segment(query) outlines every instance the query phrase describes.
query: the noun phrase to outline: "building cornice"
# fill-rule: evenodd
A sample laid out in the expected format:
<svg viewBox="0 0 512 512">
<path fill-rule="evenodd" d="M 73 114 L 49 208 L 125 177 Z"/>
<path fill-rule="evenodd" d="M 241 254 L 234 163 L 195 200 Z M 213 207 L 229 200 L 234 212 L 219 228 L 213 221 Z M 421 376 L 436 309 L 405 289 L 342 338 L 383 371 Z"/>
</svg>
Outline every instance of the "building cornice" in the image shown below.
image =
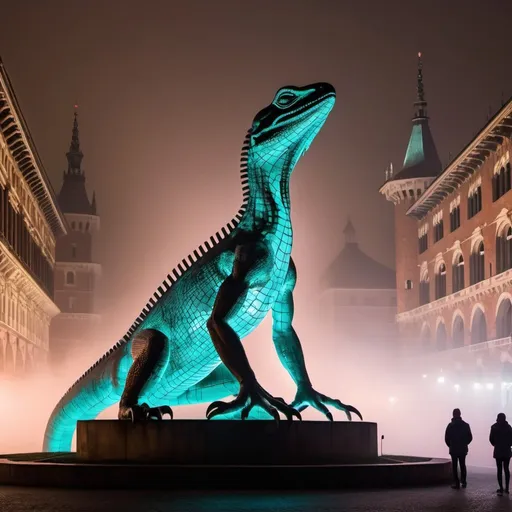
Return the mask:
<svg viewBox="0 0 512 512">
<path fill-rule="evenodd" d="M 4 65 L 0 59 L 0 127 L 10 152 L 37 202 L 54 235 L 59 236 L 67 232 L 65 219 L 58 206 L 55 194 L 47 176 L 23 115 Z"/>
<path fill-rule="evenodd" d="M 448 195 L 453 192 L 482 166 L 490 154 L 494 152 L 503 142 L 505 138 L 510 138 L 512 134 L 512 97 L 496 114 L 435 180 L 422 196 L 408 209 L 407 214 L 420 219 L 424 217 L 429 211 L 437 205 Z"/>
<path fill-rule="evenodd" d="M 93 321 L 97 322 L 101 321 L 102 316 L 99 314 L 91 313 L 65 312 L 58 315 L 58 320 L 66 320 Z"/>
<path fill-rule="evenodd" d="M 391 178 L 383 184 L 379 190 L 379 192 L 385 196 L 387 200 L 397 204 L 407 200 L 417 200 L 431 184 L 435 178 L 429 177 L 423 177 L 421 178 L 417 178 L 397 179 Z"/>
<path fill-rule="evenodd" d="M 73 220 L 78 221 L 89 222 L 92 226 L 93 224 L 98 231 L 100 228 L 100 216 L 96 215 L 89 214 L 73 213 L 64 213 L 69 225 Z"/>
<path fill-rule="evenodd" d="M 4 277 L 6 282 L 12 282 L 16 288 L 22 292 L 27 298 L 31 300 L 47 314 L 51 318 L 57 315 L 61 311 L 34 278 L 23 266 L 0 239 L 0 274 Z"/>
<path fill-rule="evenodd" d="M 498 294 L 508 289 L 512 286 L 512 269 L 509 270 L 470 286 L 458 292 L 446 296 L 412 310 L 401 313 L 396 316 L 397 322 L 402 323 L 416 322 L 421 319 L 437 316 L 447 309 L 451 309 L 460 304 L 468 301 L 473 303 L 480 302 L 485 296 Z"/>
<path fill-rule="evenodd" d="M 64 262 L 60 261 L 55 263 L 55 270 L 62 270 L 66 271 L 70 270 L 72 271 L 83 270 L 92 272 L 97 275 L 101 275 L 102 268 L 101 264 L 97 263 L 87 262 Z"/>
</svg>

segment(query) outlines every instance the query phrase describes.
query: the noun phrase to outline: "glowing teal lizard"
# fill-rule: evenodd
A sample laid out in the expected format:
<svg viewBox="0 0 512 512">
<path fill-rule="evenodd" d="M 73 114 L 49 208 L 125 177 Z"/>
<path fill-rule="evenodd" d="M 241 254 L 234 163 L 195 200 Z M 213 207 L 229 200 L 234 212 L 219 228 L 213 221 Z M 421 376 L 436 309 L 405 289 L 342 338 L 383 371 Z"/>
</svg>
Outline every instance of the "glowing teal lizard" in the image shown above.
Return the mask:
<svg viewBox="0 0 512 512">
<path fill-rule="evenodd" d="M 247 418 L 255 406 L 277 420 L 280 412 L 290 420 L 308 406 L 316 408 L 332 420 L 328 405 L 344 411 L 351 420 L 351 411 L 361 417 L 357 409 L 317 392 L 313 387 L 307 372 L 300 342 L 292 325 L 294 307 L 292 295 L 296 280 L 296 270 L 291 256 L 292 232 L 290 213 L 289 180 L 292 171 L 323 125 L 335 102 L 335 90 L 329 83 L 318 83 L 303 87 L 284 87 L 279 90 L 271 104 L 256 115 L 242 148 L 242 179 L 244 202 L 235 219 L 180 264 L 158 289 L 123 339 L 84 374 L 67 392 L 53 410 L 46 429 L 43 450 L 48 451 L 69 451 L 77 420 L 93 419 L 103 410 L 119 401 L 119 419 L 136 421 L 153 418 L 160 419 L 167 413 L 172 417 L 171 405 L 212 402 L 206 411 L 209 419 L 218 416 Z M 268 393 L 258 382 L 240 341 L 258 326 L 270 310 L 273 318 L 273 340 L 280 360 L 297 386 L 296 397 L 290 405 Z M 218 400 L 234 395 L 233 401 L 223 402 Z"/>
</svg>

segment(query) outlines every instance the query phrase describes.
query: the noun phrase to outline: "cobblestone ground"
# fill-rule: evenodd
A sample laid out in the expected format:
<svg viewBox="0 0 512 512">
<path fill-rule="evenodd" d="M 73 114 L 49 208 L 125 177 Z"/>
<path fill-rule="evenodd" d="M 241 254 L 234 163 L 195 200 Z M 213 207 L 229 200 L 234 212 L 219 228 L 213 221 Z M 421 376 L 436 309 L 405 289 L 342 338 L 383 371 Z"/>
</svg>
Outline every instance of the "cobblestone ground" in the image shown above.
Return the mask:
<svg viewBox="0 0 512 512">
<path fill-rule="evenodd" d="M 295 512 L 382 511 L 407 512 L 424 511 L 471 511 L 481 512 L 512 511 L 512 498 L 495 496 L 496 485 L 494 470 L 470 468 L 467 490 L 455 491 L 447 487 L 382 491 L 355 492 L 351 491 L 329 492 L 285 492 L 275 493 L 259 492 L 174 493 L 162 491 L 77 491 L 46 489 L 0 487 L 0 512 L 6 512 L 164 512 L 278 512 Z"/>
</svg>

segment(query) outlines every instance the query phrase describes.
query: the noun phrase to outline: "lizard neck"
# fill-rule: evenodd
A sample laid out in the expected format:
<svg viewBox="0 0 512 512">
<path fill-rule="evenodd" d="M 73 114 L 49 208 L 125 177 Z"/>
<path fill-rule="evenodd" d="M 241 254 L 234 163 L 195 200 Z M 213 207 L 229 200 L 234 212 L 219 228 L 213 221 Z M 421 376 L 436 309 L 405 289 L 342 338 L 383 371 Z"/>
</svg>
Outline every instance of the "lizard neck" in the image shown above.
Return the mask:
<svg viewBox="0 0 512 512">
<path fill-rule="evenodd" d="M 244 229 L 254 230 L 271 229 L 281 223 L 290 223 L 290 205 L 289 184 L 290 172 L 287 159 L 283 158 L 273 162 L 265 162 L 254 157 L 254 155 L 249 155 L 248 162 L 249 194 L 245 216 L 241 223 Z"/>
</svg>

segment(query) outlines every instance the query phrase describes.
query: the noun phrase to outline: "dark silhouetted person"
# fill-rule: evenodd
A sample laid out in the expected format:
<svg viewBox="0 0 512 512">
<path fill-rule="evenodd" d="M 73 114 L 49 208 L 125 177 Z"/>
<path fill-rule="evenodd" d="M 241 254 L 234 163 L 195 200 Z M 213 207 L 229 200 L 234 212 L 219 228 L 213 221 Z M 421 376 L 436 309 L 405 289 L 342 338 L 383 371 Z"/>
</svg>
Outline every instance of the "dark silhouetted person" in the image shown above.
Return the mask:
<svg viewBox="0 0 512 512">
<path fill-rule="evenodd" d="M 495 424 L 491 427 L 489 439 L 490 443 L 494 446 L 493 456 L 496 460 L 497 470 L 497 476 L 499 487 L 497 491 L 498 495 L 503 495 L 503 470 L 505 473 L 505 493 L 509 493 L 510 474 L 509 465 L 512 453 L 511 449 L 512 441 L 512 428 L 506 420 L 506 417 L 504 413 L 499 413 Z"/>
<path fill-rule="evenodd" d="M 453 410 L 453 417 L 451 421 L 448 425 L 445 432 L 445 442 L 449 449 L 452 461 L 452 467 L 454 483 L 452 486 L 453 489 L 459 489 L 461 485 L 464 489 L 467 485 L 467 473 L 465 460 L 468 452 L 468 446 L 471 442 L 473 438 L 469 424 L 462 420 L 461 416 L 461 412 L 458 408 Z M 459 481 L 458 473 L 458 463 L 460 466 L 461 477 Z"/>
</svg>

